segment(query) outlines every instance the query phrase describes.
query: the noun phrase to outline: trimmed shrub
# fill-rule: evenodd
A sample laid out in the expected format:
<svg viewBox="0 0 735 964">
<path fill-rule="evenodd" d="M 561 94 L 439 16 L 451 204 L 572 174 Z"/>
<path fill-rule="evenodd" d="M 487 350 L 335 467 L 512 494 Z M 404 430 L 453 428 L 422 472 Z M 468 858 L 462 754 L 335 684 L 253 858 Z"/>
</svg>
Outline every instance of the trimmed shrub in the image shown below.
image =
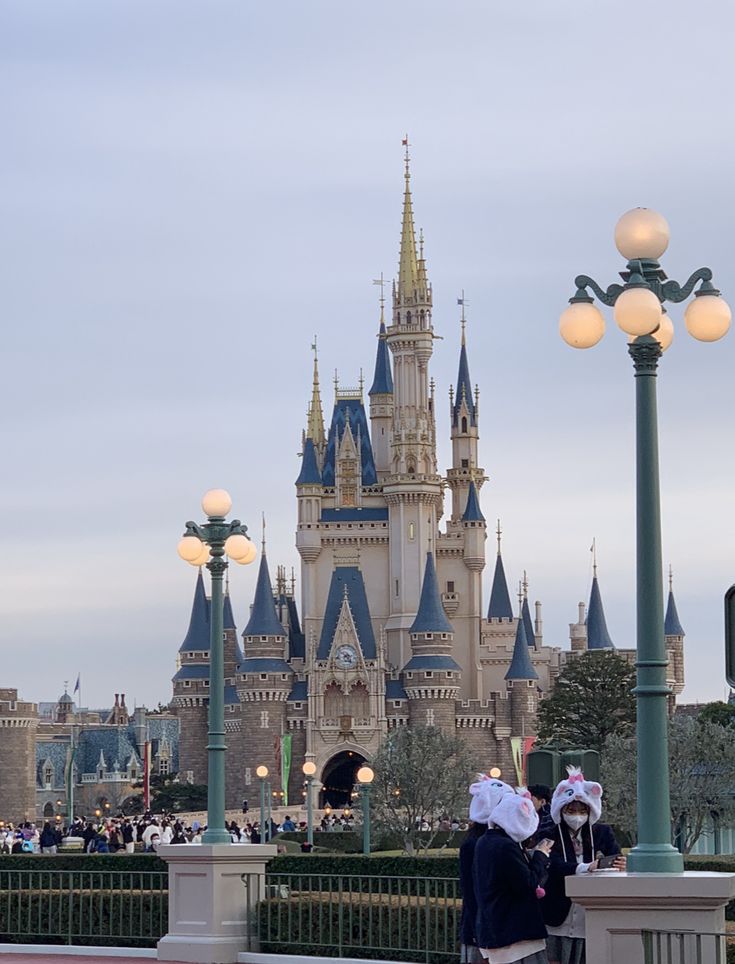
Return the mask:
<svg viewBox="0 0 735 964">
<path fill-rule="evenodd" d="M 0 855 L 0 871 L 17 870 L 50 871 L 48 870 L 91 871 L 99 872 L 106 871 L 152 871 L 167 872 L 169 865 L 155 854 L 142 854 L 126 855 L 123 851 L 116 854 L 89 854 L 72 852 L 54 855 L 26 854 Z"/>
<path fill-rule="evenodd" d="M 459 873 L 458 855 L 417 857 L 399 856 L 382 856 L 378 854 L 372 856 L 336 854 L 332 855 L 316 854 L 284 854 L 277 857 L 268 864 L 268 871 L 272 873 L 322 875 L 342 875 L 356 877 L 374 876 L 448 878 L 458 878 Z"/>
</svg>

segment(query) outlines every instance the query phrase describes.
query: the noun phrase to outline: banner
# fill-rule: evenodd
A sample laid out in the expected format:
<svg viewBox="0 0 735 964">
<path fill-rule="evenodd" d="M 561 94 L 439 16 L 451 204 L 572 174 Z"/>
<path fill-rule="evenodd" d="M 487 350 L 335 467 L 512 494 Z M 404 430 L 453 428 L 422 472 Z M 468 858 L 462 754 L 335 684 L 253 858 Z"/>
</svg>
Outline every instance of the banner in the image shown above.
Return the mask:
<svg viewBox="0 0 735 964">
<path fill-rule="evenodd" d="M 283 805 L 288 807 L 288 788 L 291 765 L 292 749 L 292 738 L 291 734 L 284 734 L 281 738 L 281 775 L 283 794 Z"/>
<path fill-rule="evenodd" d="M 518 786 L 523 785 L 523 737 L 511 737 L 511 744 L 512 756 L 517 778 L 516 782 Z"/>
</svg>

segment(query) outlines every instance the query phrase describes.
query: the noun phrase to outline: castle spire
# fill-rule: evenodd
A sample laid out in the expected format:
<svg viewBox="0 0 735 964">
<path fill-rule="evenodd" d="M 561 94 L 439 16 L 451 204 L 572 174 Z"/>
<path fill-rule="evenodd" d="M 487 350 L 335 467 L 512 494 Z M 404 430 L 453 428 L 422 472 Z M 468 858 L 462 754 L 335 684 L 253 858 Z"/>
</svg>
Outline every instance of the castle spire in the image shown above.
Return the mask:
<svg viewBox="0 0 735 964">
<path fill-rule="evenodd" d="M 521 609 L 521 618 L 523 622 L 527 642 L 530 647 L 535 647 L 535 635 L 533 623 L 531 618 L 528 600 L 528 583 L 526 571 L 524 569 L 523 578 L 523 597 Z"/>
<path fill-rule="evenodd" d="M 425 633 L 454 633 L 453 628 L 446 615 L 440 597 L 433 555 L 431 552 L 427 552 L 425 569 L 418 610 L 414 621 L 410 629 L 410 634 Z"/>
<path fill-rule="evenodd" d="M 452 427 L 458 428 L 462 414 L 466 415 L 470 426 L 476 426 L 476 415 L 475 396 L 472 389 L 468 362 L 465 330 L 466 326 L 465 307 L 467 303 L 462 290 L 462 297 L 457 299 L 457 303 L 461 306 L 461 341 L 458 373 L 456 391 L 452 408 Z M 463 414 L 461 410 L 464 405 L 466 410 Z"/>
<path fill-rule="evenodd" d="M 315 334 L 311 348 L 314 353 L 313 366 L 313 378 L 312 395 L 308 414 L 307 437 L 312 439 L 317 450 L 323 448 L 326 438 L 325 433 L 323 412 L 320 393 L 318 366 L 317 339 Z"/>
<path fill-rule="evenodd" d="M 265 551 L 261 555 L 260 565 L 252 609 L 248 623 L 243 632 L 243 637 L 266 636 L 286 636 L 283 628 L 276 615 L 272 588 Z"/>
<path fill-rule="evenodd" d="M 405 181 L 398 280 L 397 287 L 397 294 L 399 301 L 404 302 L 408 299 L 413 299 L 415 291 L 418 287 L 418 261 L 410 185 L 410 160 L 408 134 L 402 142 L 405 149 L 405 170 L 404 177 Z"/>
<path fill-rule="evenodd" d="M 463 522 L 475 521 L 484 522 L 485 518 L 481 511 L 475 483 L 471 480 L 469 486 L 467 501 L 464 513 L 462 519 Z"/>
<path fill-rule="evenodd" d="M 587 650 L 615 649 L 614 644 L 608 632 L 597 575 L 596 553 L 595 552 L 594 572 L 587 615 Z"/>
<path fill-rule="evenodd" d="M 501 552 L 501 533 L 500 520 L 497 522 L 497 539 L 498 545 L 496 561 L 488 611 L 488 619 L 513 619 L 513 612 Z"/>
<path fill-rule="evenodd" d="M 382 273 L 380 279 L 372 282 L 381 286 L 380 305 L 380 323 L 373 383 L 368 393 L 370 395 L 393 394 L 394 388 L 388 346 L 386 338 L 386 328 L 384 318 L 384 287 L 385 283 Z"/>
<path fill-rule="evenodd" d="M 206 595 L 201 569 L 199 569 L 196 582 L 189 627 L 185 638 L 180 647 L 178 652 L 194 651 L 205 652 L 209 651 L 210 645 L 209 604 Z"/>
<path fill-rule="evenodd" d="M 538 675 L 532 664 L 523 618 L 519 615 L 511 663 L 505 675 L 505 680 L 531 680 L 538 679 Z"/>
<path fill-rule="evenodd" d="M 685 637 L 685 632 L 680 622 L 673 592 L 673 573 L 670 565 L 669 570 L 669 591 L 667 607 L 665 617 L 665 636 L 676 636 Z"/>
</svg>

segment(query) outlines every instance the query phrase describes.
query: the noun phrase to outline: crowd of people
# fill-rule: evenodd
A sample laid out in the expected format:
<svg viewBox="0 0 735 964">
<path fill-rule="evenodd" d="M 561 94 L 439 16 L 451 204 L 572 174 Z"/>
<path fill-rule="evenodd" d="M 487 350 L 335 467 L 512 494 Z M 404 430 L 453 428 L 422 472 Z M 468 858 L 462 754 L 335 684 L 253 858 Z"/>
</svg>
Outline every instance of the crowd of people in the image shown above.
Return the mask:
<svg viewBox="0 0 735 964">
<path fill-rule="evenodd" d="M 625 870 L 625 859 L 610 827 L 600 822 L 602 790 L 600 783 L 586 780 L 579 768 L 568 768 L 570 774 L 553 790 L 541 785 L 516 790 L 500 780 L 484 777 L 470 787 L 470 829 L 460 849 L 460 875 L 463 899 L 461 926 L 461 961 L 503 964 L 585 964 L 585 931 L 584 910 L 565 895 L 565 878 L 571 875 Z"/>
</svg>

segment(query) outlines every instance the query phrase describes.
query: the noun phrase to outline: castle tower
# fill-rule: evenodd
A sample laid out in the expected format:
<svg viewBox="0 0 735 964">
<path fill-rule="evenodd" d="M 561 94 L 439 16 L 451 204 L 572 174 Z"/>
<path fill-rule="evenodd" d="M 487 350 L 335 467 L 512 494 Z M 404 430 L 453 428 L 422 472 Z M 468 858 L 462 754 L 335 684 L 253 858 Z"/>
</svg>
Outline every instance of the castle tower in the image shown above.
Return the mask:
<svg viewBox="0 0 735 964">
<path fill-rule="evenodd" d="M 9 688 L 0 688 L 0 812 L 15 823 L 26 819 L 34 820 L 36 813 L 36 734 L 39 721 L 37 704 L 19 700 L 17 690 Z"/>
<path fill-rule="evenodd" d="M 517 627 L 512 660 L 509 668 L 505 675 L 511 704 L 511 737 L 526 737 L 535 735 L 535 724 L 538 705 L 538 692 L 537 687 L 538 675 L 533 666 L 523 618 L 519 617 Z"/>
<path fill-rule="evenodd" d="M 684 642 L 685 632 L 680 622 L 673 592 L 673 574 L 670 566 L 669 573 L 669 592 L 664 625 L 665 640 L 669 663 L 667 674 L 667 681 L 672 689 L 672 695 L 670 699 L 672 713 L 675 705 L 676 698 L 684 690 Z"/>
<path fill-rule="evenodd" d="M 496 533 L 497 543 L 497 553 L 487 617 L 489 622 L 501 623 L 505 621 L 510 622 L 514 619 L 511 601 L 504 569 L 501 548 L 501 539 L 502 531 L 500 527 L 500 520 L 498 520 Z"/>
<path fill-rule="evenodd" d="M 587 610 L 587 650 L 616 649 L 607 629 L 606 622 L 597 575 L 597 565 L 595 560 L 593 564 L 593 577 L 589 603 Z"/>
<path fill-rule="evenodd" d="M 384 318 L 383 300 L 381 294 L 381 315 L 373 383 L 369 391 L 371 431 L 376 469 L 379 482 L 383 481 L 391 470 L 391 445 L 394 407 L 393 402 L 394 388 Z"/>
<path fill-rule="evenodd" d="M 474 481 L 478 491 L 485 479 L 484 470 L 478 467 L 479 415 L 479 396 L 476 388 L 474 397 L 470 380 L 465 331 L 464 296 L 460 301 L 462 308 L 461 324 L 462 328 L 456 395 L 450 386 L 450 416 L 452 451 L 452 466 L 447 473 L 447 480 L 452 499 L 451 522 L 458 523 L 467 504 L 470 481 Z"/>
<path fill-rule="evenodd" d="M 270 783 L 273 791 L 281 791 L 281 739 L 286 730 L 286 702 L 293 683 L 293 671 L 286 659 L 286 633 L 277 616 L 264 546 L 261 558 L 254 600 L 249 621 L 243 632 L 244 658 L 238 669 L 236 685 L 240 704 L 242 757 L 232 768 L 232 785 L 242 790 L 245 786 L 246 766 L 253 773 L 260 764 L 268 766 Z"/>
<path fill-rule="evenodd" d="M 455 733 L 456 711 L 455 702 L 459 695 L 461 680 L 461 668 L 452 656 L 454 630 L 443 609 L 438 587 L 433 554 L 429 552 L 426 557 L 426 563 L 419 607 L 414 621 L 410 628 L 412 655 L 402 671 L 401 677 L 408 700 L 410 722 L 415 724 L 437 726 L 450 733 Z"/>
<path fill-rule="evenodd" d="M 201 568 L 197 576 L 193 603 L 188 631 L 179 649 L 177 661 L 177 671 L 173 678 L 173 694 L 172 705 L 180 723 L 179 766 L 182 782 L 201 784 L 207 783 L 208 766 L 207 753 L 208 729 L 210 634 L 209 605 L 206 595 Z"/>
<path fill-rule="evenodd" d="M 442 482 L 437 472 L 435 416 L 429 382 L 429 362 L 433 351 L 432 292 L 427 278 L 423 247 L 417 252 L 413 218 L 408 151 L 406 147 L 405 182 L 398 279 L 393 286 L 393 319 L 386 333 L 387 343 L 393 357 L 393 421 L 391 437 L 391 467 L 382 487 L 389 511 L 389 596 L 390 612 L 386 627 L 390 663 L 403 666 L 410 651 L 409 631 L 418 609 L 421 586 L 420 576 L 423 560 L 434 544 L 442 502 Z"/>
<path fill-rule="evenodd" d="M 528 599 L 528 582 L 525 570 L 523 575 L 522 592 L 521 617 L 523 620 L 527 643 L 532 650 L 536 648 L 536 638 L 535 628 L 531 617 Z"/>
<path fill-rule="evenodd" d="M 68 693 L 66 684 L 64 692 L 60 697 L 57 703 L 55 713 L 55 722 L 63 724 L 72 723 L 74 718 L 74 707 L 72 698 Z"/>
</svg>

